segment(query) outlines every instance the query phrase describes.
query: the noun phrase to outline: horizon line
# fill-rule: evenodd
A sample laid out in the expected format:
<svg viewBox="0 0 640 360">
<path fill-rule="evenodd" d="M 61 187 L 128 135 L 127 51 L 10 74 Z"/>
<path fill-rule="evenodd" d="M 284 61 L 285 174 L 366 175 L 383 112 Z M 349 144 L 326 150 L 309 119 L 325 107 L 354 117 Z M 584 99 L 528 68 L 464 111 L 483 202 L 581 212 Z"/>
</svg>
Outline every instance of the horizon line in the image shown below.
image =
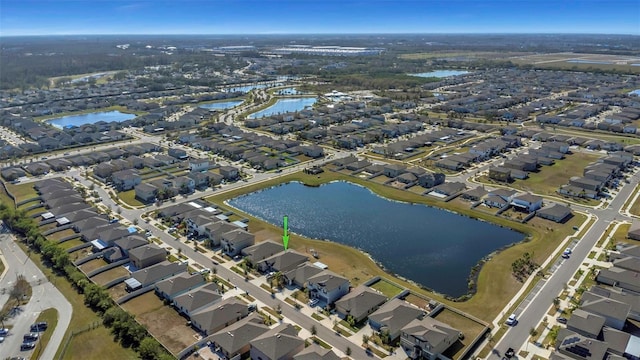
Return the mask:
<svg viewBox="0 0 640 360">
<path fill-rule="evenodd" d="M 21 34 L 5 35 L 0 33 L 0 38 L 19 37 L 52 37 L 75 36 L 273 36 L 330 35 L 592 35 L 640 36 L 640 34 L 626 33 L 597 33 L 575 32 L 385 32 L 337 32 L 333 33 L 329 32 L 306 33 L 302 32 L 298 33 L 294 32 L 285 32 L 279 33 L 276 32 L 272 33 L 78 33 L 56 34 Z"/>
</svg>

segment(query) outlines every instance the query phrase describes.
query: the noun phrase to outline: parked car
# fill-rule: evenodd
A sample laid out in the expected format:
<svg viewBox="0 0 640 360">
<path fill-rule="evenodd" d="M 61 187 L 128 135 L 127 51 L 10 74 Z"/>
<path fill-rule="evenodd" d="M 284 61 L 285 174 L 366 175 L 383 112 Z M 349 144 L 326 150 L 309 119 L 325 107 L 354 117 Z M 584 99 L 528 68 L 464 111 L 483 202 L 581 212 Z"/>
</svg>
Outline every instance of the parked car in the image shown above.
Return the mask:
<svg viewBox="0 0 640 360">
<path fill-rule="evenodd" d="M 48 326 L 47 322 L 38 322 L 33 324 L 32 324 L 30 328 L 31 332 L 39 332 L 44 331 L 46 330 Z"/>
<path fill-rule="evenodd" d="M 569 259 L 570 257 L 570 255 L 569 254 L 563 253 L 561 257 L 565 259 Z"/>
<path fill-rule="evenodd" d="M 9 333 L 9 329 L 7 328 L 3 328 L 1 329 L 0 330 L 0 336 L 5 336 Z"/>
<path fill-rule="evenodd" d="M 35 342 L 24 342 L 26 343 L 22 343 L 20 349 L 23 351 L 27 350 L 31 350 L 31 349 L 35 348 Z"/>
<path fill-rule="evenodd" d="M 515 326 L 517 323 L 518 322 L 515 314 L 511 314 L 506 321 L 505 324 L 509 326 Z"/>
<path fill-rule="evenodd" d="M 562 324 L 566 324 L 567 323 L 567 319 L 563 317 L 559 317 L 555 320 L 558 320 L 556 321 Z"/>
<path fill-rule="evenodd" d="M 505 353 L 505 356 L 508 358 L 512 358 L 515 354 L 515 353 L 514 349 L 510 347 L 510 349 L 509 347 Z"/>
<path fill-rule="evenodd" d="M 39 336 L 38 333 L 34 332 L 30 333 L 23 336 L 23 340 L 26 341 L 34 341 L 38 340 Z"/>
<path fill-rule="evenodd" d="M 570 254 L 572 253 L 572 249 L 570 248 L 566 248 L 563 253 L 566 254 Z"/>
<path fill-rule="evenodd" d="M 312 307 L 318 304 L 319 300 L 317 299 L 311 299 L 313 300 L 309 301 L 309 306 Z"/>
</svg>

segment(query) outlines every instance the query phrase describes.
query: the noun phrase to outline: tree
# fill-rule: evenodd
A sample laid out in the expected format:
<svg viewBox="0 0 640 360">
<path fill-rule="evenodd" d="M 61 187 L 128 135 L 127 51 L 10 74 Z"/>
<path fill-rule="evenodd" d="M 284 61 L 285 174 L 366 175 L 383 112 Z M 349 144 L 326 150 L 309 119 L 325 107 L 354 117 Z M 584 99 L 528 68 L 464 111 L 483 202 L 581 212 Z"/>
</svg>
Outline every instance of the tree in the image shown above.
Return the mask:
<svg viewBox="0 0 640 360">
<path fill-rule="evenodd" d="M 365 347 L 368 347 L 368 343 L 370 339 L 369 335 L 363 334 L 362 338 L 363 342 L 365 345 Z"/>
<path fill-rule="evenodd" d="M 145 337 L 140 343 L 138 350 L 142 359 L 148 360 L 157 359 L 159 354 L 162 350 L 160 345 L 154 338 L 150 337 Z"/>
</svg>

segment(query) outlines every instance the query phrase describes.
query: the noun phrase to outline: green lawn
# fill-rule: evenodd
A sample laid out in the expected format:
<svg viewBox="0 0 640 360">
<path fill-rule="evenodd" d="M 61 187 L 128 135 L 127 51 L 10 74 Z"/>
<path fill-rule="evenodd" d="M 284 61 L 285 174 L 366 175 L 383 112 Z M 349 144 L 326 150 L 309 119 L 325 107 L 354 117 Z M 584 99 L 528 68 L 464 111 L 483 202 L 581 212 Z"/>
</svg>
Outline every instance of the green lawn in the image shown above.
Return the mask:
<svg viewBox="0 0 640 360">
<path fill-rule="evenodd" d="M 15 198 L 17 202 L 32 198 L 39 196 L 36 191 L 33 187 L 33 183 L 27 183 L 14 185 L 12 184 L 4 183 L 7 189 Z"/>
<path fill-rule="evenodd" d="M 108 329 L 103 326 L 98 322 L 96 327 L 84 332 L 78 334 L 73 337 L 64 353 L 62 360 L 85 360 L 92 357 L 88 354 L 99 354 L 100 360 L 128 360 L 139 359 L 138 354 L 131 349 L 121 347 L 118 342 L 113 342 L 113 336 Z M 59 359 L 58 353 L 55 359 Z"/>
<path fill-rule="evenodd" d="M 146 205 L 135 198 L 135 190 L 128 190 L 130 191 L 126 191 L 118 193 L 118 196 L 122 201 L 131 206 L 135 207 L 142 206 Z"/>
<path fill-rule="evenodd" d="M 401 293 L 403 289 L 398 287 L 391 283 L 382 279 L 375 283 L 370 286 L 372 288 L 380 292 L 386 296 L 391 299 L 392 298 L 397 295 Z"/>
<path fill-rule="evenodd" d="M 542 195 L 548 195 L 557 196 L 557 191 L 560 186 L 568 183 L 569 179 L 574 176 L 581 176 L 585 167 L 601 157 L 595 154 L 577 153 L 568 155 L 564 160 L 556 160 L 555 164 L 548 166 L 542 166 L 537 173 L 529 173 L 529 178 L 525 180 L 517 180 L 511 184 L 511 187 L 525 191 L 531 192 Z"/>
<path fill-rule="evenodd" d="M 49 325 L 46 331 L 40 333 L 40 339 L 37 343 L 32 356 L 33 359 L 38 359 L 40 354 L 46 347 L 51 336 L 57 325 L 58 319 L 58 314 L 57 310 L 53 308 L 49 308 L 41 312 L 38 316 L 35 322 L 45 322 Z"/>
</svg>

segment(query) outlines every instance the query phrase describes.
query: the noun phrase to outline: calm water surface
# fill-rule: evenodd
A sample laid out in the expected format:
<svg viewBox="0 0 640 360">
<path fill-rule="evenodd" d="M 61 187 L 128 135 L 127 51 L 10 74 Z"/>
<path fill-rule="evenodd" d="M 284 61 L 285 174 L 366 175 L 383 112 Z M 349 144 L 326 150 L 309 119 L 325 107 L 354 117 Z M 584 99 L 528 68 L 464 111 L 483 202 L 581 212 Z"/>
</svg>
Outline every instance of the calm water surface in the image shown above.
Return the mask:
<svg viewBox="0 0 640 360">
<path fill-rule="evenodd" d="M 111 122 L 121 122 L 132 119 L 137 116 L 133 114 L 123 113 L 119 111 L 110 111 L 106 112 L 98 112 L 79 115 L 71 115 L 47 120 L 47 122 L 56 127 L 61 128 L 72 126 L 79 126 L 87 124 L 92 124 L 100 121 Z"/>
<path fill-rule="evenodd" d="M 253 119 L 291 112 L 301 111 L 302 110 L 313 105 L 316 101 L 316 97 L 311 97 L 309 98 L 279 99 L 275 104 L 265 109 L 258 112 L 252 114 L 247 117 Z"/>
<path fill-rule="evenodd" d="M 508 244 L 523 240 L 524 234 L 435 208 L 393 201 L 377 196 L 368 189 L 346 182 L 336 182 L 317 187 L 308 187 L 298 183 L 288 183 L 232 199 L 229 204 L 243 211 L 273 224 L 282 226 L 282 217 L 288 214 L 291 231 L 310 238 L 326 239 L 364 250 L 390 271 L 439 292 L 456 297 L 467 293 L 467 282 L 470 271 L 483 257 Z"/>
<path fill-rule="evenodd" d="M 469 73 L 468 71 L 450 70 L 439 70 L 435 71 L 422 73 L 408 74 L 413 76 L 431 78 L 429 77 L 442 78 L 467 74 Z"/>
<path fill-rule="evenodd" d="M 213 110 L 222 110 L 231 108 L 235 107 L 239 105 L 244 101 L 242 100 L 238 100 L 234 101 L 218 102 L 200 105 L 199 107 L 202 108 Z"/>
</svg>

